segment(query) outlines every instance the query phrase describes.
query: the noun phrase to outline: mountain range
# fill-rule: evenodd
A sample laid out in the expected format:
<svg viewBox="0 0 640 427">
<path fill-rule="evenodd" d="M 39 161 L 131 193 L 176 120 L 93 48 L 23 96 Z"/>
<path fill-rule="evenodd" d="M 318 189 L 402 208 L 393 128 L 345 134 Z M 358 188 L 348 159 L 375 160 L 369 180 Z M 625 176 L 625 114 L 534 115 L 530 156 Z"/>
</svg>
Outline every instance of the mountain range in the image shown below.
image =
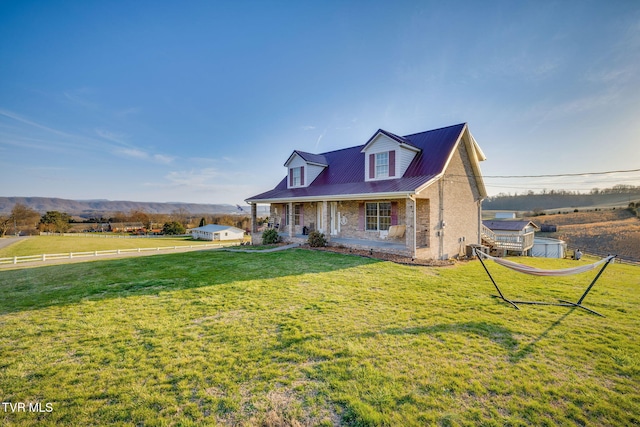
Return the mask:
<svg viewBox="0 0 640 427">
<path fill-rule="evenodd" d="M 250 209 L 248 205 L 241 206 L 241 211 L 237 205 L 223 204 L 202 204 L 173 202 L 169 203 L 101 200 L 72 200 L 59 198 L 39 197 L 0 197 L 0 214 L 9 214 L 15 204 L 20 203 L 42 214 L 48 211 L 57 211 L 67 213 L 73 216 L 79 216 L 87 218 L 94 216 L 106 215 L 118 212 L 128 213 L 133 210 L 140 210 L 150 213 L 167 214 L 182 209 L 194 214 L 239 214 L 250 215 Z"/>
</svg>

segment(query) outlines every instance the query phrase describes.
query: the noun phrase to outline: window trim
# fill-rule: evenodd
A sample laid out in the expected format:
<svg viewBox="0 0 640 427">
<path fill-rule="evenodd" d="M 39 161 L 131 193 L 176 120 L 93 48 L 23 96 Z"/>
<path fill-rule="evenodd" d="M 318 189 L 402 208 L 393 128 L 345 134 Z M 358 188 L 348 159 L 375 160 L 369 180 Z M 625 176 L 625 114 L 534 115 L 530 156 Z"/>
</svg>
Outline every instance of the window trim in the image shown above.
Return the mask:
<svg viewBox="0 0 640 427">
<path fill-rule="evenodd" d="M 302 173 L 301 167 L 294 167 L 296 168 L 292 168 L 292 186 L 294 187 L 298 187 L 302 185 L 301 183 L 301 179 Z"/>
<path fill-rule="evenodd" d="M 297 226 L 301 225 L 302 205 L 303 204 L 295 204 L 294 203 L 293 208 L 294 225 Z"/>
<path fill-rule="evenodd" d="M 389 150 L 384 152 L 375 153 L 374 159 L 375 161 L 375 179 L 387 178 L 389 177 L 390 161 Z"/>
<path fill-rule="evenodd" d="M 392 202 L 366 202 L 364 212 L 365 216 L 364 220 L 365 224 L 365 231 L 388 231 L 392 223 Z M 374 204 L 375 206 L 375 215 L 369 215 L 370 209 Z M 374 225 L 369 220 L 375 218 L 375 228 L 371 227 Z M 381 215 L 381 212 L 388 212 L 388 215 Z M 381 208 L 381 205 L 386 205 Z"/>
</svg>

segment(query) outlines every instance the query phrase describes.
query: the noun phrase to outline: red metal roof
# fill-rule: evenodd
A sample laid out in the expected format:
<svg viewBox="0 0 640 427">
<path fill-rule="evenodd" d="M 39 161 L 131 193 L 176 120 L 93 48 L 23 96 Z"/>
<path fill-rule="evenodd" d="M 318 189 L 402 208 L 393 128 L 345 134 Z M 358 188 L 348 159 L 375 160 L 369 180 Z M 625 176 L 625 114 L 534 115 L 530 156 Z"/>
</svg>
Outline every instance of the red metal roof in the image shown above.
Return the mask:
<svg viewBox="0 0 640 427">
<path fill-rule="evenodd" d="M 408 193 L 413 192 L 443 172 L 447 161 L 463 131 L 467 124 L 463 123 L 447 127 L 399 137 L 384 131 L 385 135 L 393 135 L 395 140 L 415 146 L 421 150 L 415 157 L 402 177 L 376 181 L 365 181 L 365 160 L 364 155 L 361 151 L 366 144 L 315 155 L 305 154 L 308 162 L 312 156 L 326 160 L 327 166 L 314 181 L 304 188 L 288 189 L 286 176 L 274 189 L 248 198 L 247 202 L 267 201 L 273 199 L 300 199 L 323 196 L 327 197 L 354 194 L 391 193 Z"/>
</svg>

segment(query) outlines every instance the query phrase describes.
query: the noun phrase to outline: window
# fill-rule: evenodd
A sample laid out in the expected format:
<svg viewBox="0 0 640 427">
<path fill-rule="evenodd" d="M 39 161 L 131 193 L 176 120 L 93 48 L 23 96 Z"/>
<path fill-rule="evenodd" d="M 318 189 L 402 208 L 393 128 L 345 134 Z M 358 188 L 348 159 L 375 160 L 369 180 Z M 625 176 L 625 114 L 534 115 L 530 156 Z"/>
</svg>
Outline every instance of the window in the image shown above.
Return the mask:
<svg viewBox="0 0 640 427">
<path fill-rule="evenodd" d="M 301 225 L 301 214 L 302 206 L 303 205 L 297 204 L 295 205 L 294 206 L 294 225 Z"/>
<path fill-rule="evenodd" d="M 389 152 L 383 152 L 375 154 L 375 177 L 378 178 L 389 177 Z"/>
<path fill-rule="evenodd" d="M 289 219 L 290 213 L 289 206 L 290 205 L 286 204 L 284 206 L 284 215 L 285 213 L 284 225 L 287 226 L 289 225 Z"/>
<path fill-rule="evenodd" d="M 372 231 L 387 230 L 390 228 L 391 222 L 391 202 L 381 202 L 379 203 L 366 203 L 365 212 L 366 230 Z"/>
<path fill-rule="evenodd" d="M 292 186 L 300 186 L 301 184 L 301 168 L 299 167 L 297 168 L 293 168 L 292 171 Z"/>
</svg>

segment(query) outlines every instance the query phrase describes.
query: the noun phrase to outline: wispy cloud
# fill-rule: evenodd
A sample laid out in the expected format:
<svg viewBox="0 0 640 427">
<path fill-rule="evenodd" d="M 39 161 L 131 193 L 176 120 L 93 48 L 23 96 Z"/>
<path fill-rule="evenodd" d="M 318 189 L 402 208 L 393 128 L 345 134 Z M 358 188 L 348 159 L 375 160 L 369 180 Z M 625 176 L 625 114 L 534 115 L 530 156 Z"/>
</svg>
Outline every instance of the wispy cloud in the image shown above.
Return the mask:
<svg viewBox="0 0 640 427">
<path fill-rule="evenodd" d="M 72 153 L 77 155 L 79 150 L 85 151 L 89 150 L 109 153 L 124 157 L 160 164 L 171 164 L 176 157 L 160 153 L 151 153 L 135 146 L 129 142 L 130 136 L 126 134 L 103 129 L 95 129 L 95 136 L 70 133 L 43 124 L 10 111 L 0 109 L 0 118 L 7 118 L 22 125 L 22 129 L 18 127 L 10 131 L 0 134 L 2 144 L 15 146 L 24 149 L 32 149 Z M 42 132 L 34 134 L 34 130 Z"/>
<path fill-rule="evenodd" d="M 145 151 L 141 150 L 137 148 L 119 148 L 114 151 L 119 155 L 125 157 L 162 164 L 168 164 L 172 163 L 176 158 L 171 156 L 160 154 L 151 154 Z"/>
<path fill-rule="evenodd" d="M 74 136 L 70 134 L 50 127 L 48 127 L 40 124 L 10 111 L 0 109 L 0 116 L 3 116 L 33 127 L 49 132 L 60 136 L 69 137 Z"/>
<path fill-rule="evenodd" d="M 301 126 L 300 129 L 304 131 L 306 131 L 315 130 L 316 128 L 315 126 L 307 125 L 305 126 Z"/>
<path fill-rule="evenodd" d="M 126 141 L 130 136 L 120 133 L 112 132 L 107 130 L 101 129 L 95 129 L 96 134 L 100 137 L 110 141 L 121 145 L 130 146 L 130 144 Z"/>
<path fill-rule="evenodd" d="M 70 90 L 63 92 L 64 97 L 69 101 L 75 104 L 84 108 L 97 108 L 98 104 L 87 99 L 87 95 L 93 94 L 94 90 L 87 88 L 79 88 L 81 89 Z"/>
<path fill-rule="evenodd" d="M 533 128 L 534 130 L 547 122 L 562 120 L 566 118 L 595 110 L 602 110 L 608 108 L 611 104 L 616 104 L 622 95 L 618 90 L 609 90 L 602 93 L 583 96 L 557 103 L 551 106 L 547 104 L 538 106 L 532 110 L 531 115 L 538 118 Z"/>
<path fill-rule="evenodd" d="M 153 161 L 157 163 L 164 164 L 168 164 L 172 163 L 175 159 L 176 158 L 171 156 L 160 154 L 154 154 L 152 157 Z"/>
<path fill-rule="evenodd" d="M 322 139 L 325 135 L 327 131 L 325 128 L 324 130 L 319 136 L 317 139 L 315 146 L 315 151 L 317 152 L 318 149 L 321 141 Z"/>
<path fill-rule="evenodd" d="M 173 171 L 168 173 L 165 177 L 170 184 L 181 186 L 194 187 L 203 188 L 214 184 L 214 180 L 222 176 L 221 172 L 214 168 L 204 168 L 204 169 L 184 171 Z"/>
</svg>

